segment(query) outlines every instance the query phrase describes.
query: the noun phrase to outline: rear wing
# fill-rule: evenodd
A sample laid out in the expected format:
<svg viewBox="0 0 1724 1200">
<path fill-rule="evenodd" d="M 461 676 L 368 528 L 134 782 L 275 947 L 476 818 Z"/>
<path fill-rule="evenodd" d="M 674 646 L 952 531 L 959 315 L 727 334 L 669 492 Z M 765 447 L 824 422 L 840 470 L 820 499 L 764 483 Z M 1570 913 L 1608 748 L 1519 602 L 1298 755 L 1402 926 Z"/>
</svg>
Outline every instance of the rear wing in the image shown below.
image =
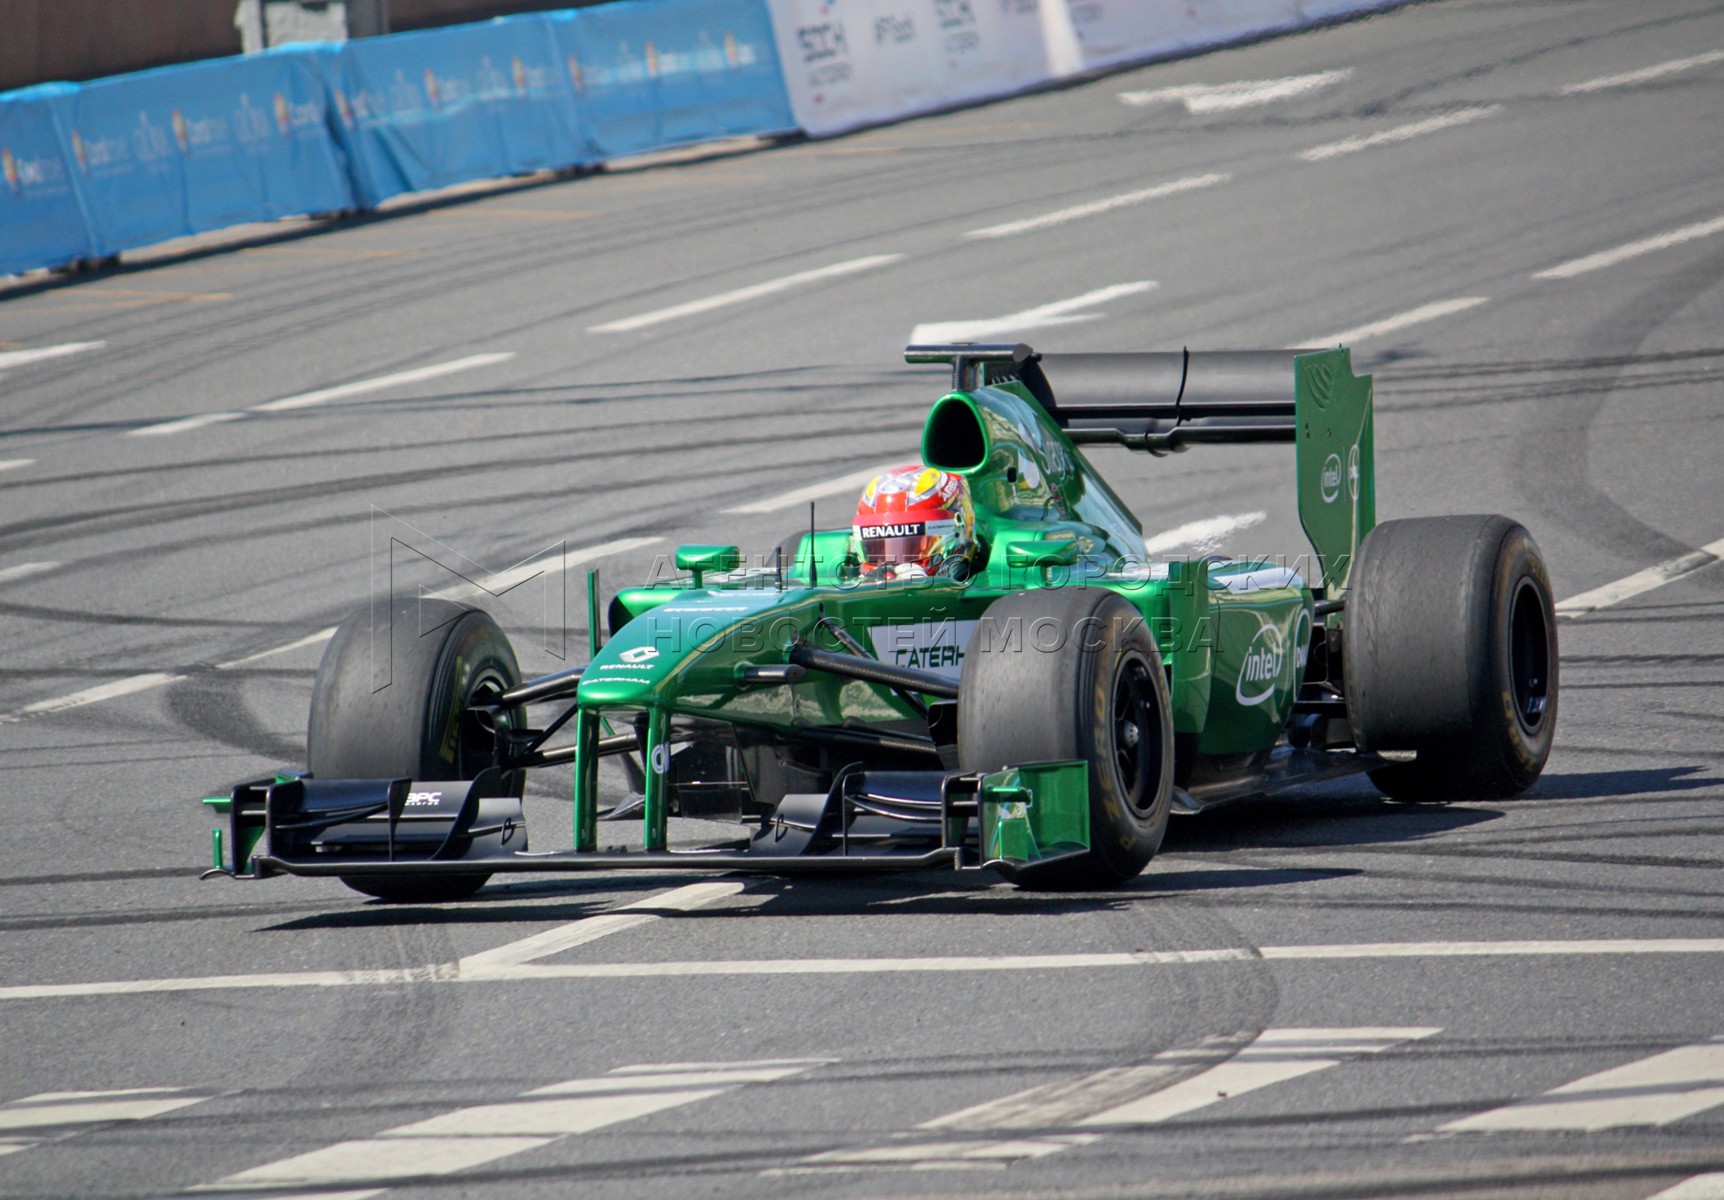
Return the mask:
<svg viewBox="0 0 1724 1200">
<path fill-rule="evenodd" d="M 1024 344 L 909 345 L 904 352 L 907 363 L 950 363 L 954 392 L 1018 384 L 1073 444 L 1114 444 L 1159 455 L 1201 444 L 1292 442 L 1296 445 L 1298 502 L 1301 522 L 1319 558 L 1329 599 L 1343 596 L 1359 545 L 1375 523 L 1371 378 L 1353 374 L 1347 349 L 1311 350 L 1041 354 Z"/>
</svg>

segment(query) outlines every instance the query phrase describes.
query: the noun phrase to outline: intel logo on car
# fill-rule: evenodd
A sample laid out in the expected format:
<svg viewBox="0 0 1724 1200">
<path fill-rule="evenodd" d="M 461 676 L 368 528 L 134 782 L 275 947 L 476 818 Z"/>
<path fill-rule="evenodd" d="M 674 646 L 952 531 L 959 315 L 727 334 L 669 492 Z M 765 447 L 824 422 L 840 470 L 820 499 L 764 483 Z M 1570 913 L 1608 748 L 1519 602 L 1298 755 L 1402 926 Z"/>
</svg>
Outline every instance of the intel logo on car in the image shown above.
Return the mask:
<svg viewBox="0 0 1724 1200">
<path fill-rule="evenodd" d="M 1341 483 L 1341 461 L 1338 454 L 1331 453 L 1326 459 L 1323 465 L 1320 478 L 1321 495 L 1324 503 L 1333 503 L 1339 495 Z"/>
<path fill-rule="evenodd" d="M 1236 687 L 1236 699 L 1242 706 L 1254 706 L 1264 702 L 1274 695 L 1281 678 L 1286 656 L 1284 641 L 1279 628 L 1266 624 L 1258 630 L 1247 647 Z"/>
</svg>

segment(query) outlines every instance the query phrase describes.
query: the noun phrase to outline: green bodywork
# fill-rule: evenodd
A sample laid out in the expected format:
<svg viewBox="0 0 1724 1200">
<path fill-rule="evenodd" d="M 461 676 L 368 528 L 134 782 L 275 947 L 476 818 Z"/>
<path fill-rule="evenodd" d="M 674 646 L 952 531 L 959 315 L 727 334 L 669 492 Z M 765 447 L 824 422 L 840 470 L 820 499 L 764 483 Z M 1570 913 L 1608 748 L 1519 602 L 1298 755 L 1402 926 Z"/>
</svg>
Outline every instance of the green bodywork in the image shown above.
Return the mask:
<svg viewBox="0 0 1724 1200">
<path fill-rule="evenodd" d="M 1101 587 L 1127 598 L 1152 630 L 1169 674 L 1175 731 L 1198 757 L 1251 754 L 1272 748 L 1285 731 L 1302 680 L 1314 628 L 1312 583 L 1285 565 L 1267 562 L 1147 561 L 1140 523 L 1023 385 L 1014 381 L 947 394 L 934 404 L 924 430 L 922 460 L 967 478 L 986 558 L 972 578 L 874 581 L 857 578 L 848 528 L 806 534 L 784 562 L 741 570 L 734 546 L 684 547 L 677 564 L 693 576 L 620 592 L 610 607 L 611 639 L 596 650 L 579 684 L 575 725 L 575 847 L 586 852 L 597 847 L 597 772 L 602 722 L 645 715 L 645 849 L 665 847 L 667 772 L 676 721 L 702 717 L 779 734 L 845 727 L 925 729 L 924 716 L 888 687 L 813 670 L 790 684 L 756 685 L 743 677 L 749 667 L 783 666 L 796 645 L 848 653 L 833 625 L 884 662 L 958 678 L 968 638 L 992 601 L 1027 588 Z M 1359 544 L 1374 522 L 1370 379 L 1354 376 L 1345 349 L 1294 358 L 1299 508 L 1329 597 L 1342 595 Z M 1027 862 L 1064 853 L 1088 840 L 1087 786 L 1073 786 L 1071 771 L 1024 766 L 983 782 L 983 848 L 988 857 Z"/>
</svg>

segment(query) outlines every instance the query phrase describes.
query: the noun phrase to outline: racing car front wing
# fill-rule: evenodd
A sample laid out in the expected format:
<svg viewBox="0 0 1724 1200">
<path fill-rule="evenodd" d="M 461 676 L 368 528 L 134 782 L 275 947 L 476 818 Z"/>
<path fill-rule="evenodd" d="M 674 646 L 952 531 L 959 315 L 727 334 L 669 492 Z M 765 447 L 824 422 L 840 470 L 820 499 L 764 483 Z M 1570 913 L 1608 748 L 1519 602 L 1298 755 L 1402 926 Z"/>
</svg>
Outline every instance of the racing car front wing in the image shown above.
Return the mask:
<svg viewBox="0 0 1724 1200">
<path fill-rule="evenodd" d="M 214 866 L 204 874 L 246 879 L 285 874 L 352 878 L 607 870 L 735 871 L 779 875 L 861 873 L 950 865 L 959 869 L 996 868 L 1015 880 L 1089 851 L 1090 841 L 1088 764 L 1073 761 L 1025 764 L 990 773 L 846 770 L 827 793 L 790 794 L 748 836 L 728 844 L 690 849 L 528 851 L 519 773 L 488 770 L 472 781 L 320 780 L 301 774 L 252 781 L 205 803 L 228 817 L 227 828 L 213 831 Z"/>
</svg>

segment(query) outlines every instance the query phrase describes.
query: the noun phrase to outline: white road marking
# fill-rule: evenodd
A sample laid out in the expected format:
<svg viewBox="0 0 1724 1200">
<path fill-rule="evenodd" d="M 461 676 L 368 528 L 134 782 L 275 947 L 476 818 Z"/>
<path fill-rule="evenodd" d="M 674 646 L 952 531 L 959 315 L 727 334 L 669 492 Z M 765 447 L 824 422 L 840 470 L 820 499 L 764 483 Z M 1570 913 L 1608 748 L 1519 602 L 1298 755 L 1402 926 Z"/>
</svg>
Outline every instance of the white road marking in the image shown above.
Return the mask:
<svg viewBox="0 0 1724 1200">
<path fill-rule="evenodd" d="M 249 410 L 255 412 L 276 412 L 293 410 L 404 385 L 422 382 L 509 360 L 514 357 L 514 352 L 494 352 L 474 355 L 438 364 L 402 371 L 379 377 L 331 387 L 287 397 L 254 406 Z"/>
<path fill-rule="evenodd" d="M 1679 1048 L 1579 1079 L 1527 1100 L 1443 1124 L 1436 1131 L 1442 1133 L 1564 1130 L 1582 1132 L 1624 1127 L 1664 1125 L 1724 1104 L 1724 1038 Z"/>
<path fill-rule="evenodd" d="M 37 362 L 55 359 L 102 347 L 106 343 L 102 341 L 90 341 L 11 351 L 0 352 L 0 371 Z"/>
<path fill-rule="evenodd" d="M 36 702 L 9 713 L 0 714 L 0 724 L 15 723 L 25 719 L 64 711 L 161 687 L 187 678 L 186 674 L 157 672 L 129 677 L 66 695 Z M 660 537 L 619 539 L 567 552 L 563 558 L 563 570 L 600 558 L 663 541 Z M 491 581 L 497 585 L 495 589 L 469 584 L 441 594 L 451 598 L 501 594 L 515 585 L 544 572 L 543 563 L 530 563 L 511 570 L 521 573 L 517 579 L 507 571 Z M 230 669 L 326 640 L 334 635 L 334 629 L 326 629 L 280 646 L 216 665 L 217 669 Z"/>
<path fill-rule="evenodd" d="M 22 459 L 0 460 L 0 471 L 23 468 L 34 464 L 36 459 Z"/>
<path fill-rule="evenodd" d="M 1571 597 L 1556 604 L 1555 610 L 1559 618 L 1574 618 L 1618 603 L 1678 580 L 1724 559 L 1724 538 L 1689 553 L 1642 570 L 1613 582 Z"/>
<path fill-rule="evenodd" d="M 1683 939 L 1478 942 L 1282 946 L 1175 951 L 1105 952 L 1021 956 L 936 956 L 916 958 L 731 960 L 493 966 L 474 976 L 462 976 L 456 963 L 372 970 L 297 972 L 0 986 L 0 1001 L 292 987 L 332 987 L 644 978 L 998 972 L 1086 970 L 1269 961 L 1334 961 L 1408 958 L 1569 957 L 1687 954 L 1724 955 L 1724 938 Z"/>
<path fill-rule="evenodd" d="M 998 1130 L 1033 1130 L 1061 1127 L 1143 1095 L 1189 1060 L 1189 1051 L 1174 1051 L 1159 1055 L 1151 1062 L 1125 1067 L 1108 1068 L 1080 1077 L 1043 1085 L 941 1116 L 919 1124 L 918 1129 L 978 1132 Z"/>
<path fill-rule="evenodd" d="M 1646 1200 L 1724 1200 L 1724 1172 L 1697 1175 L 1650 1196 Z"/>
<path fill-rule="evenodd" d="M 1630 86 L 1718 62 L 1724 62 L 1724 51 L 1712 51 L 1695 56 L 1670 60 L 1630 72 L 1597 78 L 1565 86 L 1559 92 L 1563 95 L 1585 94 L 1618 87 Z"/>
<path fill-rule="evenodd" d="M 1100 1134 L 1052 1134 L 995 1140 L 931 1141 L 908 1139 L 862 1148 L 826 1152 L 808 1157 L 796 1166 L 764 1170 L 763 1176 L 821 1174 L 865 1168 L 893 1168 L 909 1170 L 944 1170 L 984 1167 L 1003 1167 L 1017 1161 L 1041 1157 L 1100 1140 Z"/>
<path fill-rule="evenodd" d="M 204 1102 L 209 1096 L 188 1094 L 180 1088 L 138 1088 L 118 1090 L 43 1093 L 0 1105 L 0 1156 L 23 1151 L 35 1145 L 80 1133 L 83 1127 L 149 1118 Z"/>
<path fill-rule="evenodd" d="M 424 593 L 428 598 L 447 599 L 458 603 L 485 597 L 499 597 L 524 583 L 554 571 L 565 572 L 588 562 L 628 552 L 665 541 L 662 536 L 620 538 L 588 547 L 564 551 L 560 567 L 552 567 L 550 558 L 535 556 L 520 564 L 485 576 L 484 582 L 470 580 L 444 590 Z"/>
<path fill-rule="evenodd" d="M 935 344 L 975 340 L 986 337 L 1100 319 L 1101 314 L 1082 312 L 1117 298 L 1144 293 L 1158 286 L 1154 281 L 1138 281 L 1104 287 L 1078 296 L 999 317 L 919 324 L 914 327 L 909 339 L 911 344 Z"/>
<path fill-rule="evenodd" d="M 1533 278 L 1543 280 L 1567 279 L 1609 267 L 1636 257 L 1716 234 L 1724 231 L 1724 216 L 1630 243 L 1617 248 L 1588 255 L 1536 273 Z"/>
<path fill-rule="evenodd" d="M 1012 236 L 1053 227 L 1077 220 L 1176 194 L 1215 186 L 1231 179 L 1228 174 L 1213 173 L 1181 179 L 1109 197 L 1037 216 L 966 232 L 965 237 L 975 239 L 991 239 Z"/>
<path fill-rule="evenodd" d="M 1186 523 L 1145 539 L 1145 552 L 1150 555 L 1159 554 L 1178 547 L 1194 544 L 1199 551 L 1213 548 L 1221 539 L 1232 533 L 1257 525 L 1266 519 L 1266 512 L 1255 512 L 1203 519 Z"/>
<path fill-rule="evenodd" d="M 294 650 L 322 643 L 332 639 L 337 631 L 337 627 L 330 627 L 285 644 L 240 658 L 216 664 L 216 669 L 232 669 Z"/>
<path fill-rule="evenodd" d="M 393 373 L 378 377 L 293 395 L 253 406 L 246 410 L 199 414 L 129 430 L 129 436 L 164 436 L 195 430 L 219 423 L 242 419 L 253 413 L 271 413 L 294 410 L 434 379 L 510 360 L 515 356 L 513 352 L 491 352 Z"/>
<path fill-rule="evenodd" d="M 1347 345 L 1472 309 L 1489 301 L 1489 297 L 1464 297 L 1428 304 L 1394 316 L 1322 337 L 1306 339 L 1289 348 L 1302 348 Z"/>
<path fill-rule="evenodd" d="M 726 514 L 753 514 L 768 513 L 805 505 L 811 501 L 834 495 L 857 492 L 876 476 L 890 471 L 916 457 L 914 452 L 907 453 L 894 463 L 868 469 L 792 490 L 770 498 L 720 510 Z"/>
<path fill-rule="evenodd" d="M 875 269 L 900 261 L 905 255 L 896 253 L 869 256 L 797 273 L 697 300 L 589 327 L 588 333 L 626 332 L 710 311 L 800 287 L 807 284 Z"/>
<path fill-rule="evenodd" d="M 1407 1041 L 1428 1037 L 1441 1030 L 1429 1027 L 1399 1028 L 1270 1029 L 1229 1060 L 1173 1086 L 1090 1116 L 1078 1123 L 1084 1126 L 1139 1126 L 1163 1122 L 1232 1097 L 1337 1065 L 1348 1058 L 1380 1052 Z"/>
<path fill-rule="evenodd" d="M 121 679 L 62 696 L 32 703 L 0 720 L 17 720 L 21 718 L 60 712 L 153 689 L 175 682 L 185 676 L 168 673 L 149 673 Z"/>
<path fill-rule="evenodd" d="M 610 911 L 560 926 L 512 943 L 465 957 L 456 965 L 463 975 L 477 974 L 488 968 L 514 966 L 595 941 L 606 936 L 661 919 L 662 911 L 692 911 L 741 893 L 745 886 L 739 881 L 721 880 L 694 884 L 631 902 Z"/>
<path fill-rule="evenodd" d="M 43 1093 L 0 1105 L 0 1130 L 10 1133 L 147 1118 L 203 1102 L 208 1096 L 189 1095 L 181 1088 L 139 1088 L 113 1091 L 90 1091 Z"/>
<path fill-rule="evenodd" d="M 8 568 L 0 569 L 0 583 L 11 582 L 52 570 L 64 564 L 54 561 L 23 563 Z"/>
<path fill-rule="evenodd" d="M 1220 1042 L 1164 1052 L 1148 1063 L 1110 1069 L 1032 1089 L 923 1122 L 914 1131 L 874 1146 L 827 1151 L 765 1174 L 792 1174 L 864 1167 L 928 1170 L 1006 1164 L 1096 1142 L 1104 1133 L 1039 1133 L 1064 1127 L 1140 1126 L 1158 1123 L 1235 1096 L 1328 1068 L 1359 1055 L 1378 1053 L 1409 1040 L 1432 1036 L 1438 1028 L 1269 1029 L 1231 1056 Z M 1003 1138 L 932 1141 L 919 1138 L 919 1132 L 1009 1133 Z M 1158 1087 L 1168 1077 L 1195 1064 L 1214 1063 L 1208 1070 L 1168 1087 Z"/>
<path fill-rule="evenodd" d="M 770 1082 L 803 1072 L 830 1060 L 778 1060 L 754 1063 L 645 1065 L 621 1068 L 605 1076 L 577 1079 L 529 1091 L 514 1101 L 464 1108 L 239 1172 L 213 1183 L 189 1189 L 198 1194 L 292 1188 L 323 1188 L 344 1184 L 394 1184 L 431 1176 L 445 1175 L 544 1146 L 554 1141 L 718 1096 L 747 1083 Z M 385 1189 L 341 1192 L 353 1200 Z"/>
<path fill-rule="evenodd" d="M 142 427 L 128 431 L 128 436 L 139 437 L 170 435 L 193 430 L 224 422 L 242 419 L 248 414 L 241 412 L 217 412 L 197 415 Z"/>
<path fill-rule="evenodd" d="M 1494 116 L 1502 110 L 1503 105 L 1488 105 L 1461 109 L 1451 113 L 1406 124 L 1366 135 L 1357 135 L 1311 148 L 1299 153 L 1298 158 L 1308 162 L 1317 162 L 1352 154 L 1383 145 L 1399 143 L 1432 133 L 1474 122 Z"/>
<path fill-rule="evenodd" d="M 1141 107 L 1162 103 L 1182 103 L 1193 114 L 1229 111 L 1297 98 L 1341 82 L 1351 76 L 1352 69 L 1339 69 L 1319 73 L 1265 80 L 1247 80 L 1218 85 L 1194 84 L 1173 86 L 1150 90 L 1119 93 L 1120 100 L 1128 105 Z"/>
</svg>

